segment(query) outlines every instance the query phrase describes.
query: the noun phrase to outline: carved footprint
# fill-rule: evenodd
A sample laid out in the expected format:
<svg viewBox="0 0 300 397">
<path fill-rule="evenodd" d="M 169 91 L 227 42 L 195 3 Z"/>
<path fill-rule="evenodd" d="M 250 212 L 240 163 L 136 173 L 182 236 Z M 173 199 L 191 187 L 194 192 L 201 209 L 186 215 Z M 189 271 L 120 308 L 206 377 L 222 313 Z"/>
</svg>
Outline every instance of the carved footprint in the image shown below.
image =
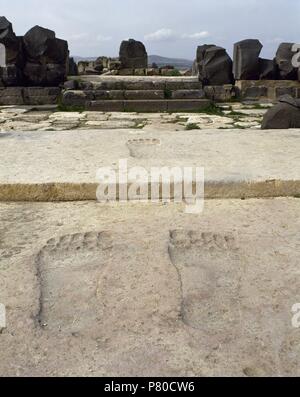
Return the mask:
<svg viewBox="0 0 300 397">
<path fill-rule="evenodd" d="M 57 239 L 51 239 L 36 257 L 37 272 L 40 285 L 40 310 L 37 320 L 42 327 L 50 332 L 79 333 L 93 338 L 102 335 L 110 335 L 121 330 L 125 330 L 149 333 L 155 321 L 160 322 L 177 316 L 177 295 L 169 291 L 176 291 L 177 283 L 173 273 L 167 265 L 160 268 L 156 265 L 161 259 L 161 250 L 157 250 L 157 242 L 138 240 L 135 236 L 120 234 L 100 233 L 90 232 L 83 234 L 67 235 Z"/>
<path fill-rule="evenodd" d="M 84 234 L 67 235 L 57 239 L 51 239 L 39 253 L 37 259 L 38 273 L 40 277 L 40 306 L 39 321 L 42 326 L 55 330 L 63 329 L 65 331 L 75 333 L 93 326 L 102 317 L 103 307 L 98 298 L 98 291 L 99 283 L 104 276 L 112 248 L 112 242 L 110 234 L 105 232 L 99 233 L 91 232 Z"/>
<path fill-rule="evenodd" d="M 152 138 L 154 139 L 136 139 L 128 140 L 127 145 L 129 149 L 130 153 L 130 156 L 139 159 L 141 159 L 146 158 L 144 159 L 152 158 L 156 155 L 157 151 L 157 149 L 160 145 L 161 143 L 159 139 Z"/>
<path fill-rule="evenodd" d="M 203 233 L 195 231 L 184 231 L 176 230 L 170 232 L 169 254 L 172 262 L 176 268 L 181 282 L 182 290 L 182 304 L 181 313 L 182 319 L 186 325 L 212 333 L 223 332 L 226 327 L 229 331 L 235 321 L 239 320 L 239 304 L 240 268 L 240 260 L 234 236 L 209 233 Z"/>
</svg>

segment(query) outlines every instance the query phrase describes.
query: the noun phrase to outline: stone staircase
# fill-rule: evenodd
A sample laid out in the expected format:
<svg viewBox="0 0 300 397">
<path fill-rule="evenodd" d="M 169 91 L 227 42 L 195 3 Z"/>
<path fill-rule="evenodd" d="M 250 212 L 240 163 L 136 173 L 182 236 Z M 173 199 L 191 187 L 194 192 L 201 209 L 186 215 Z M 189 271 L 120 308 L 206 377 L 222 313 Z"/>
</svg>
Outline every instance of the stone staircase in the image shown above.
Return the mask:
<svg viewBox="0 0 300 397">
<path fill-rule="evenodd" d="M 198 111 L 210 105 L 210 100 L 205 98 L 205 93 L 200 82 L 197 78 L 185 77 L 158 77 L 116 76 L 80 76 L 80 78 L 73 78 L 65 84 L 65 90 L 62 96 L 62 105 L 68 107 L 81 107 L 87 110 L 94 111 L 141 112 L 179 112 Z"/>
</svg>

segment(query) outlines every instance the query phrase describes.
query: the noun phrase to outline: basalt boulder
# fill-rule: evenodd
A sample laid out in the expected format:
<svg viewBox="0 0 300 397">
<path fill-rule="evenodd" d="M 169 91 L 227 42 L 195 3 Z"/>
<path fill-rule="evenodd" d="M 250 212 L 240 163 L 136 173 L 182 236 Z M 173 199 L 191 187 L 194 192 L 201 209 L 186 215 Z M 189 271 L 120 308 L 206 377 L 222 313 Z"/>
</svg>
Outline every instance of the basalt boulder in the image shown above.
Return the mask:
<svg viewBox="0 0 300 397">
<path fill-rule="evenodd" d="M 288 95 L 285 95 L 279 99 L 279 103 L 272 108 L 268 110 L 263 119 L 262 125 L 261 129 L 281 129 L 296 128 L 300 128 L 300 99 L 295 99 Z"/>
<path fill-rule="evenodd" d="M 263 46 L 262 45 L 259 40 L 253 39 L 248 39 L 235 43 L 234 47 L 233 66 L 233 72 L 235 80 L 259 80 L 260 68 L 259 56 Z"/>
<path fill-rule="evenodd" d="M 68 75 L 73 76 L 77 76 L 78 74 L 78 68 L 77 64 L 72 56 L 71 58 L 70 56 L 69 60 Z"/>
<path fill-rule="evenodd" d="M 22 38 L 16 36 L 13 30 L 12 24 L 4 17 L 0 17 L 0 41 L 1 49 L 0 47 L 1 55 L 1 81 L 3 86 L 14 86 L 22 83 L 22 69 L 24 64 L 23 47 Z"/>
<path fill-rule="evenodd" d="M 298 78 L 298 68 L 294 67 L 292 63 L 292 60 L 295 54 L 296 53 L 292 51 L 293 43 L 281 43 L 277 51 L 275 60 L 279 71 L 279 75 L 280 79 L 285 80 L 297 80 Z"/>
<path fill-rule="evenodd" d="M 6 38 L 10 37 L 14 38 L 15 36 L 11 22 L 10 22 L 3 16 L 1 16 L 0 19 L 0 40 L 4 38 Z"/>
<path fill-rule="evenodd" d="M 18 67 L 21 67 L 23 63 L 23 51 L 22 38 L 16 36 L 13 30 L 12 25 L 5 17 L 0 17 L 0 42 L 5 48 L 5 61 L 6 65 L 14 65 Z"/>
<path fill-rule="evenodd" d="M 35 26 L 27 32 L 23 38 L 25 58 L 26 58 L 26 64 L 24 70 L 24 74 L 27 85 L 35 85 L 56 86 L 65 81 L 67 76 L 69 61 L 68 43 L 64 40 L 56 38 L 54 32 L 48 29 L 43 28 L 39 26 Z"/>
<path fill-rule="evenodd" d="M 124 41 L 121 43 L 119 57 L 123 69 L 146 69 L 148 66 L 148 56 L 145 47 L 143 43 L 132 39 L 127 40 L 129 41 Z"/>
<path fill-rule="evenodd" d="M 198 69 L 199 76 L 199 80 L 202 81 L 203 85 L 210 85 L 215 86 L 219 85 L 232 84 L 233 80 L 232 67 L 232 61 L 224 48 L 213 45 L 204 45 L 198 47 L 197 52 L 197 65 L 198 66 L 194 65 L 194 73 Z"/>
<path fill-rule="evenodd" d="M 271 60 L 260 58 L 259 59 L 259 79 L 262 80 L 276 80 L 277 78 L 277 68 L 275 60 Z"/>
</svg>

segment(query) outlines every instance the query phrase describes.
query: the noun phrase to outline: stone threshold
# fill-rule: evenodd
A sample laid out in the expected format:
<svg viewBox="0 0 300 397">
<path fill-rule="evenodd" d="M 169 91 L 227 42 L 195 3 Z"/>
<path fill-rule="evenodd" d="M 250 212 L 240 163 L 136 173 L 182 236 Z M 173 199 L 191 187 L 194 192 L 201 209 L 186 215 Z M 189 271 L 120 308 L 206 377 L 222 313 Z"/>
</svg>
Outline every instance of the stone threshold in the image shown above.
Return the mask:
<svg viewBox="0 0 300 397">
<path fill-rule="evenodd" d="M 0 202 L 60 202 L 83 201 L 97 201 L 96 192 L 100 184 L 94 183 L 66 183 L 44 183 L 24 184 L 20 183 L 4 184 L 0 184 Z M 236 181 L 232 182 L 220 181 L 207 181 L 205 184 L 205 194 L 204 198 L 208 200 L 215 199 L 246 199 L 261 198 L 300 197 L 300 180 L 283 181 L 281 180 L 268 180 L 264 181 Z M 148 199 L 163 201 L 162 193 L 162 184 L 160 184 L 160 196 L 152 198 L 149 193 Z M 129 183 L 127 188 L 132 190 L 133 184 Z M 171 183 L 171 192 L 174 191 L 174 185 Z M 174 197 L 172 194 L 169 200 L 174 201 Z M 117 184 L 117 193 L 121 186 Z M 149 192 L 152 187 L 149 183 Z M 118 195 L 116 201 L 120 201 Z M 141 200 L 133 200 L 138 203 Z"/>
</svg>

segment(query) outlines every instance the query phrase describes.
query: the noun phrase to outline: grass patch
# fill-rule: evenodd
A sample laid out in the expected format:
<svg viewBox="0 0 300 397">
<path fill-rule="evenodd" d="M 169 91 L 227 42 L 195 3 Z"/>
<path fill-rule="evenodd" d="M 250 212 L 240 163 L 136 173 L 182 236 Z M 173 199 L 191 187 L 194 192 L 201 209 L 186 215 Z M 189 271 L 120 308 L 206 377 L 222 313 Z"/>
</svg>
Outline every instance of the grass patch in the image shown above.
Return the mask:
<svg viewBox="0 0 300 397">
<path fill-rule="evenodd" d="M 212 115 L 224 116 L 223 109 L 213 103 L 208 106 L 196 112 L 199 113 L 200 113 Z"/>
<path fill-rule="evenodd" d="M 168 71 L 167 76 L 172 77 L 180 77 L 181 75 L 180 71 L 176 69 Z"/>
<path fill-rule="evenodd" d="M 86 110 L 84 106 L 68 105 L 63 104 L 62 100 L 62 96 L 61 94 L 58 98 L 57 103 L 57 111 L 60 112 L 77 112 L 81 113 L 85 111 Z"/>
<path fill-rule="evenodd" d="M 57 108 L 57 111 L 62 112 L 77 112 L 81 113 L 85 111 L 86 109 L 82 106 L 73 106 L 75 105 L 70 106 L 61 104 L 59 104 Z"/>
<path fill-rule="evenodd" d="M 172 99 L 172 90 L 165 88 L 164 91 L 164 98 L 167 99 Z"/>
</svg>

